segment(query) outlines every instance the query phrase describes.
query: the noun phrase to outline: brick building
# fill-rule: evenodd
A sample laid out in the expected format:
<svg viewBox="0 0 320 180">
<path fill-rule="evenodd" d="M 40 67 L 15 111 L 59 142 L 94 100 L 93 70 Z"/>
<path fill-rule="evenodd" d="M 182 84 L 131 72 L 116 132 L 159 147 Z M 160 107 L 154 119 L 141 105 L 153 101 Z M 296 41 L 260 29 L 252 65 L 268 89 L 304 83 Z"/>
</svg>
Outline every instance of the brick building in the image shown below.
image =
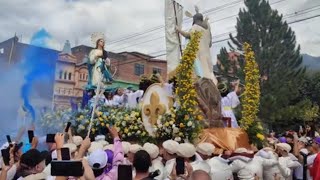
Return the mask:
<svg viewBox="0 0 320 180">
<path fill-rule="evenodd" d="M 165 60 L 156 59 L 151 56 L 137 52 L 126 52 L 116 53 L 108 52 L 109 57 L 111 60 L 111 69 L 115 74 L 115 81 L 116 79 L 115 85 L 122 86 L 122 84 L 126 85 L 131 84 L 137 88 L 139 82 L 140 76 L 144 74 L 147 75 L 151 75 L 155 71 L 161 74 L 165 80 L 167 73 L 167 64 Z M 92 49 L 92 47 L 84 46 L 86 45 L 83 45 L 72 48 L 72 54 L 77 57 L 79 63 L 86 63 L 86 57 Z"/>
<path fill-rule="evenodd" d="M 54 81 L 49 88 L 51 92 L 42 93 L 45 98 L 51 99 L 53 107 L 61 108 L 70 107 L 70 100 L 73 99 L 77 102 L 80 102 L 82 97 L 84 88 L 86 85 L 88 80 L 87 59 L 89 53 L 92 49 L 92 47 L 82 45 L 71 48 L 70 42 L 66 42 L 62 51 L 58 51 L 50 49 L 33 46 L 19 42 L 18 38 L 15 37 L 0 43 L 0 67 L 2 72 L 20 62 L 24 58 L 25 48 L 39 48 L 43 51 L 53 55 L 57 59 L 48 59 L 48 61 L 52 63 L 52 68 L 54 68 L 55 72 L 52 76 L 54 77 Z M 165 60 L 156 59 L 148 55 L 136 52 L 129 52 L 115 53 L 109 52 L 109 57 L 111 60 L 111 70 L 114 75 L 115 82 L 110 86 L 111 88 L 122 87 L 126 87 L 130 86 L 137 89 L 141 74 L 150 75 L 155 71 L 159 72 L 165 80 L 167 72 L 167 64 Z M 39 88 L 40 92 L 44 88 Z"/>
</svg>

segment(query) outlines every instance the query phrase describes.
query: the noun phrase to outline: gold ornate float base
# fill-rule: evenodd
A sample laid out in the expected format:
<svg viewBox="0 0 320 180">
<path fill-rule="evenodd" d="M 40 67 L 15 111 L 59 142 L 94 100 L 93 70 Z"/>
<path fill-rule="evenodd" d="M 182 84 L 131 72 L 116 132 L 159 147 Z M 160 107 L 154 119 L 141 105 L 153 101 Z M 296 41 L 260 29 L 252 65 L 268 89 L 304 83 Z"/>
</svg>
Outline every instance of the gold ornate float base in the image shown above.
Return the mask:
<svg viewBox="0 0 320 180">
<path fill-rule="evenodd" d="M 218 151 L 223 149 L 228 150 L 234 150 L 241 147 L 248 148 L 248 149 L 251 147 L 249 143 L 249 139 L 247 133 L 243 130 L 240 128 L 211 128 L 209 129 L 204 129 L 201 134 L 200 137 L 200 142 L 206 142 L 211 143 L 215 145 Z M 220 152 L 215 152 L 218 153 L 222 153 Z"/>
</svg>

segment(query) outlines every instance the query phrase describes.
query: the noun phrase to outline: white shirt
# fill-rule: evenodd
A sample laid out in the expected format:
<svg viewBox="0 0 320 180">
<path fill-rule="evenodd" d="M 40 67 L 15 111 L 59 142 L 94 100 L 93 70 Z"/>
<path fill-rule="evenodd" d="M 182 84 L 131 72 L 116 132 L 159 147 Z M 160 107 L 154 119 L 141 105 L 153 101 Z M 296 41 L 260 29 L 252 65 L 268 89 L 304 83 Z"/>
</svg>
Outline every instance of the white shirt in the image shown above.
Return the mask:
<svg viewBox="0 0 320 180">
<path fill-rule="evenodd" d="M 230 92 L 227 96 L 222 98 L 221 101 L 221 108 L 222 116 L 225 117 L 230 117 L 232 122 L 231 121 L 232 125 L 233 128 L 237 128 L 238 126 L 236 119 L 236 118 L 233 112 L 233 108 L 236 108 L 240 103 L 239 97 L 237 96 L 236 92 Z"/>
<path fill-rule="evenodd" d="M 268 179 L 273 180 L 275 177 L 275 175 L 278 175 L 279 177 L 280 173 L 281 175 L 280 170 L 278 165 L 274 166 L 272 166 L 266 167 L 264 168 L 263 177 L 266 180 L 270 180 Z M 268 159 L 272 159 L 277 161 L 278 157 L 274 152 L 270 151 L 267 152 L 270 154 L 270 158 Z"/>
<path fill-rule="evenodd" d="M 298 163 L 294 161 L 293 161 L 291 156 L 286 156 L 288 157 L 280 157 L 279 160 L 279 166 L 282 178 L 283 179 L 288 180 L 292 180 L 293 173 L 293 169 L 297 168 L 300 164 L 301 163 Z"/>
<path fill-rule="evenodd" d="M 270 167 L 277 164 L 277 161 L 273 160 L 265 159 L 259 156 L 254 156 L 254 158 L 250 161 L 244 161 L 240 159 L 236 160 L 232 162 L 231 167 L 233 172 L 237 173 L 239 179 L 248 180 L 254 180 L 255 178 L 256 175 L 257 177 L 258 175 L 259 179 L 263 179 L 263 168 L 266 167 Z"/>
<path fill-rule="evenodd" d="M 127 94 L 128 101 L 126 105 L 127 108 L 136 108 L 138 104 L 137 102 L 137 98 L 141 98 L 143 95 L 144 91 L 142 90 L 138 90 L 135 92 L 127 93 L 126 96 Z"/>
<path fill-rule="evenodd" d="M 210 173 L 211 169 L 210 166 L 204 161 L 193 161 L 195 162 L 191 162 L 190 165 L 192 166 L 193 170 L 193 171 L 198 170 L 202 170 L 208 173 L 208 174 L 212 174 Z"/>
<path fill-rule="evenodd" d="M 164 83 L 164 86 L 163 87 L 166 92 L 167 92 L 167 96 L 172 97 L 173 97 L 173 93 L 174 95 L 173 90 L 173 83 L 168 84 L 170 83 Z"/>
<path fill-rule="evenodd" d="M 228 180 L 226 179 L 232 180 L 233 178 L 233 176 L 231 168 L 228 163 L 229 163 L 229 160 L 219 157 L 214 157 L 207 161 L 211 169 L 211 177 L 213 177 L 218 180 L 219 179 L 224 180 Z"/>
<path fill-rule="evenodd" d="M 158 180 L 162 180 L 164 177 L 164 166 L 162 162 L 162 159 L 159 157 L 153 160 L 152 161 L 152 165 L 149 169 L 149 171 L 150 173 L 156 171 L 156 170 L 160 170 L 160 175 L 154 178 L 154 179 Z"/>
<path fill-rule="evenodd" d="M 162 177 L 167 178 L 170 176 L 170 175 L 174 167 L 174 165 L 176 161 L 175 157 L 174 159 L 169 160 L 165 163 L 164 172 L 164 176 Z"/>
<path fill-rule="evenodd" d="M 114 105 L 114 103 L 112 99 L 110 100 L 106 99 L 105 101 L 105 105 L 110 107 Z"/>
<path fill-rule="evenodd" d="M 124 95 L 120 96 L 118 95 L 114 95 L 113 97 L 113 101 L 115 106 L 122 106 L 124 102 Z"/>
<path fill-rule="evenodd" d="M 49 164 L 43 171 L 43 172 L 36 174 L 32 174 L 23 178 L 23 177 L 18 178 L 18 180 L 36 180 L 41 179 L 52 180 L 57 179 L 53 176 L 51 176 L 51 164 Z"/>
<path fill-rule="evenodd" d="M 307 156 L 307 166 L 312 166 L 317 155 L 318 154 L 314 154 Z M 308 180 L 312 180 L 312 178 L 310 174 L 309 167 L 307 170 L 307 178 Z"/>
<path fill-rule="evenodd" d="M 7 173 L 7 180 L 12 180 L 14 177 L 16 173 L 17 169 L 17 165 L 15 163 L 9 170 Z"/>
</svg>

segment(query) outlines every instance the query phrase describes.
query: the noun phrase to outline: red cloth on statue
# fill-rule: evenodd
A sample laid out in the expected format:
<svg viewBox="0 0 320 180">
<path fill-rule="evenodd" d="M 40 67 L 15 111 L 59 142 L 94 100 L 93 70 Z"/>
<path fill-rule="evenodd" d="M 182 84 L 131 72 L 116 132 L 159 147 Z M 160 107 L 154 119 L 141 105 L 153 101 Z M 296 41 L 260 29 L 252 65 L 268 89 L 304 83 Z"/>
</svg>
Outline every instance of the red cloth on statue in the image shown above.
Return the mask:
<svg viewBox="0 0 320 180">
<path fill-rule="evenodd" d="M 315 157 L 317 158 L 315 159 L 312 167 L 310 173 L 313 178 L 313 179 L 318 180 L 320 179 L 320 153 L 317 153 L 319 154 Z"/>
</svg>

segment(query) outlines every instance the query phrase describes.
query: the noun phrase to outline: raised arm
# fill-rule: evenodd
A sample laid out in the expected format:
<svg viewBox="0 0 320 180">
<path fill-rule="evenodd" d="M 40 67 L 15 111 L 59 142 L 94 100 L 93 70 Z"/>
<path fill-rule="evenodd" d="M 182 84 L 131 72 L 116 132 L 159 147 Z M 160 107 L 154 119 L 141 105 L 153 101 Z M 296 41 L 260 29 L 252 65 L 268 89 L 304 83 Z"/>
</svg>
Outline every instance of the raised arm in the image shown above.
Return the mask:
<svg viewBox="0 0 320 180">
<path fill-rule="evenodd" d="M 176 31 L 180 34 L 186 38 L 190 39 L 191 35 L 190 37 L 190 33 L 186 32 L 182 30 L 180 30 L 182 29 L 177 26 L 176 27 Z"/>
</svg>

